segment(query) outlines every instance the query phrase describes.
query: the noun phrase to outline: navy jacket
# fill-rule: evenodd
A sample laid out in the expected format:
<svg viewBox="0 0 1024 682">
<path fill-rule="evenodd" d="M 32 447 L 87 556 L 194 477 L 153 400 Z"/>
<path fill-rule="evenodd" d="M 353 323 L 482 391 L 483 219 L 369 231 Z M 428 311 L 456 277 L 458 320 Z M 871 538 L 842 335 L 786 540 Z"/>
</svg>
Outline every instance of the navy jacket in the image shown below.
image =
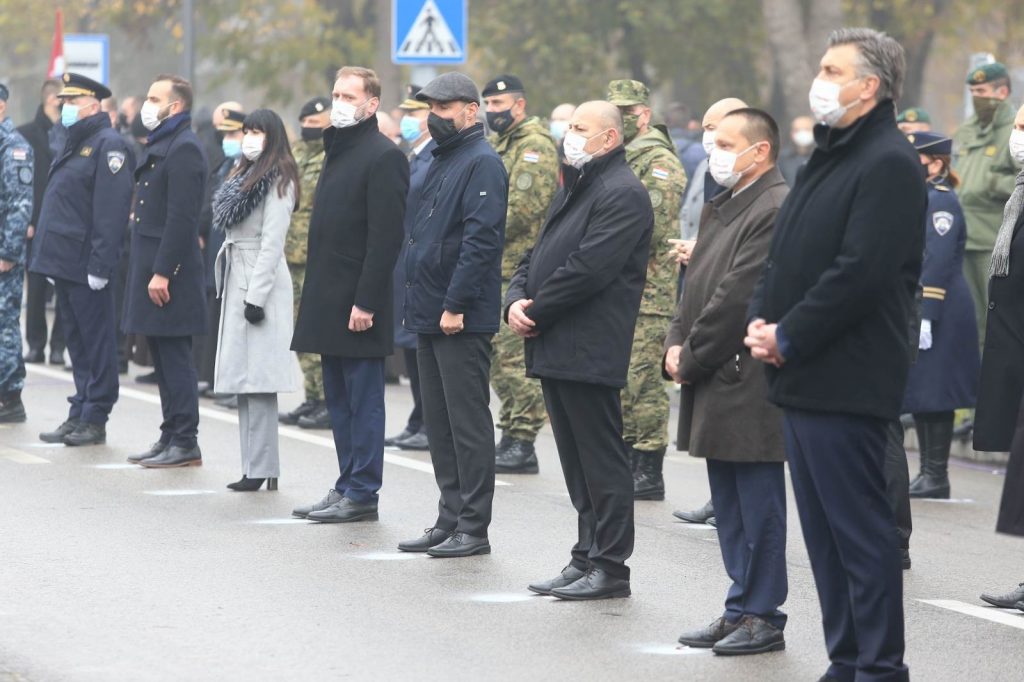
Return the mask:
<svg viewBox="0 0 1024 682">
<path fill-rule="evenodd" d="M 535 301 L 525 314 L 536 323 L 538 336 L 525 340 L 526 374 L 530 377 L 566 380 L 622 388 L 626 385 L 635 326 L 646 278 L 654 215 L 649 194 L 625 161 L 625 150 L 621 147 L 586 164 L 581 171 L 564 166 L 565 186 L 558 192 L 534 247 L 525 255 L 511 281 L 505 298 L 506 320 L 508 306 L 521 298 Z"/>
<path fill-rule="evenodd" d="M 924 248 L 923 230 L 927 201 L 924 174 L 917 153 L 896 126 L 894 104 L 888 99 L 846 130 L 819 125 L 815 130 L 817 146 L 779 212 L 769 255 L 747 315 L 778 324 L 789 348 L 783 368 L 768 367 L 769 399 L 783 407 L 895 420 L 899 415 L 911 358 L 908 330 L 913 316 Z"/>
<path fill-rule="evenodd" d="M 407 207 L 414 215 L 414 222 L 405 257 L 406 283 L 404 328 L 414 333 L 441 334 L 440 320 L 444 311 L 463 315 L 464 332 L 496 334 L 500 323 L 501 305 L 501 262 L 507 206 L 508 180 L 504 164 L 485 139 L 482 124 L 476 124 L 434 150 L 435 159 L 429 170 L 420 196 Z"/>
<path fill-rule="evenodd" d="M 47 183 L 49 170 L 54 158 L 49 145 L 49 131 L 53 128 L 54 124 L 46 115 L 41 104 L 33 120 L 17 128 L 22 135 L 33 149 L 34 162 L 33 185 L 33 209 L 30 224 L 37 227 L 41 210 L 44 191 Z"/>
<path fill-rule="evenodd" d="M 404 264 L 407 243 L 411 236 L 415 221 L 415 214 L 411 211 L 406 211 L 404 223 L 405 237 L 403 244 L 403 249 L 397 261 L 394 271 L 394 313 L 395 317 L 394 326 L 395 345 L 400 348 L 413 349 L 417 347 L 416 335 L 405 329 L 403 324 L 404 312 L 405 283 L 407 279 Z M 432 153 L 437 146 L 433 139 L 429 139 L 419 154 L 411 153 L 409 188 L 407 198 L 407 205 L 412 207 L 418 199 L 434 157 Z"/>
<path fill-rule="evenodd" d="M 200 142 L 190 127 L 190 115 L 181 114 L 164 121 L 152 134 L 144 156 L 135 173 L 135 199 L 129 222 L 132 231 L 123 320 L 124 332 L 152 336 L 188 336 L 206 333 L 206 302 L 202 253 L 199 246 L 199 221 L 206 190 L 208 167 Z M 154 273 L 169 278 L 170 301 L 161 308 L 149 299 L 148 285 Z"/>
<path fill-rule="evenodd" d="M 110 280 L 118 270 L 130 211 L 134 159 L 123 139 L 111 126 L 108 113 L 100 112 L 79 121 L 70 127 L 64 149 L 51 166 L 33 246 L 33 255 L 30 270 L 41 275 L 86 284 L 88 275 Z"/>
</svg>

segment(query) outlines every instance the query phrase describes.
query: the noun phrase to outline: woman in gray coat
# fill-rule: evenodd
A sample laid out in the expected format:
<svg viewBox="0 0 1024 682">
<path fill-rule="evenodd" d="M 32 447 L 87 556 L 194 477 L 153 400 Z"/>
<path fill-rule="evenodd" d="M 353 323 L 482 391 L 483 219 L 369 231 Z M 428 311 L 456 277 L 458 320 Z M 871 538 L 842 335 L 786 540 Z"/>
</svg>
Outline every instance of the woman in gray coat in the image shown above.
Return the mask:
<svg viewBox="0 0 1024 682">
<path fill-rule="evenodd" d="M 242 479 L 227 486 L 232 490 L 247 492 L 258 490 L 266 479 L 268 490 L 276 490 L 279 473 L 277 393 L 298 390 L 293 356 L 289 348 L 293 330 L 292 285 L 283 250 L 292 213 L 299 201 L 298 172 L 280 116 L 263 108 L 248 115 L 243 124 L 242 158 L 213 198 L 214 228 L 226 231 L 224 243 L 217 256 L 215 271 L 217 297 L 222 300 L 214 383 L 216 393 L 238 394 L 242 471 Z"/>
</svg>

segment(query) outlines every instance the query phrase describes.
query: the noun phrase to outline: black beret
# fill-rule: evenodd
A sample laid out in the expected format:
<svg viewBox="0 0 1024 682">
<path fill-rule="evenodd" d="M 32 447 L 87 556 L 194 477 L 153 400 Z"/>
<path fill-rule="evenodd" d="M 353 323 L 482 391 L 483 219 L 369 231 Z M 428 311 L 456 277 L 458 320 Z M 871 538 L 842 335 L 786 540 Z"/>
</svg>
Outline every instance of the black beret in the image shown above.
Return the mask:
<svg viewBox="0 0 1024 682">
<path fill-rule="evenodd" d="M 521 80 L 517 76 L 507 74 L 499 76 L 487 83 L 482 93 L 482 97 L 487 97 L 502 94 L 508 92 L 520 92 L 525 93 L 525 89 Z"/>
<path fill-rule="evenodd" d="M 323 96 L 319 96 L 311 99 L 304 104 L 300 110 L 299 117 L 300 123 L 303 118 L 324 112 L 331 108 L 331 100 Z"/>
</svg>

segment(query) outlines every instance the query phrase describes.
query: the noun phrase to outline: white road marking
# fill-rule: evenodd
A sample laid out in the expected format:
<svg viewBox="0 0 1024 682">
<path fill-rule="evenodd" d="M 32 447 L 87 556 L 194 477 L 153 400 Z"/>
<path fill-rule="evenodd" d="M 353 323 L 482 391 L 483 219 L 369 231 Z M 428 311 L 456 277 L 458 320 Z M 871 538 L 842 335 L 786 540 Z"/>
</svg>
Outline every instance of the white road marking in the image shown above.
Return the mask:
<svg viewBox="0 0 1024 682">
<path fill-rule="evenodd" d="M 686 522 L 674 524 L 680 527 L 690 530 L 717 530 L 717 527 L 707 524 L 701 524 L 685 523 Z"/>
<path fill-rule="evenodd" d="M 0 446 L 0 459 L 4 459 L 21 464 L 51 464 L 50 460 L 27 453 L 8 447 Z"/>
<path fill-rule="evenodd" d="M 213 490 L 191 489 L 169 489 L 167 490 L 154 490 L 144 491 L 145 494 L 157 496 L 183 496 L 200 495 L 215 494 L 218 492 Z"/>
<path fill-rule="evenodd" d="M 417 553 L 401 552 L 396 550 L 392 552 L 374 552 L 351 555 L 354 558 L 363 560 L 380 561 L 403 561 L 422 559 L 428 556 L 424 553 Z"/>
<path fill-rule="evenodd" d="M 659 655 L 669 655 L 673 656 L 692 655 L 707 655 L 712 654 L 711 649 L 704 649 L 688 647 L 676 644 L 654 643 L 656 644 L 640 644 L 634 645 L 634 648 L 641 653 Z"/>
<path fill-rule="evenodd" d="M 138 465 L 127 463 L 107 463 L 103 464 L 85 465 L 90 468 L 105 470 L 113 470 L 130 469 L 142 471 L 144 468 Z"/>
<path fill-rule="evenodd" d="M 335 446 L 333 439 L 304 431 L 297 427 L 283 426 L 279 430 L 280 436 L 334 450 Z M 434 475 L 432 464 L 389 452 L 384 452 L 385 463 Z M 235 414 L 207 407 L 201 406 L 198 411 L 202 417 L 238 426 L 238 419 Z M 119 395 L 159 406 L 160 402 L 159 396 L 133 388 L 122 386 L 119 390 Z M 26 369 L 30 372 L 69 383 L 73 383 L 73 378 L 62 370 L 52 370 L 48 368 L 28 365 Z M 513 485 L 504 481 L 496 481 L 495 486 L 508 486 Z"/>
<path fill-rule="evenodd" d="M 482 603 L 511 603 L 533 601 L 537 601 L 536 596 L 530 593 L 520 592 L 515 592 L 511 593 L 481 593 L 471 595 L 467 598 L 471 601 Z"/>
<path fill-rule="evenodd" d="M 1000 624 L 1024 630 L 1024 613 L 1017 610 L 1001 609 L 993 607 L 985 607 L 954 600 L 919 600 L 920 602 Z"/>
<path fill-rule="evenodd" d="M 313 522 L 303 518 L 287 517 L 289 518 L 277 518 L 263 519 L 247 521 L 246 523 L 262 525 L 285 525 L 300 524 L 311 525 Z"/>
<path fill-rule="evenodd" d="M 975 504 L 976 502 L 974 499 L 966 498 L 938 499 L 922 498 L 917 498 L 917 502 L 923 502 L 943 504 Z"/>
</svg>

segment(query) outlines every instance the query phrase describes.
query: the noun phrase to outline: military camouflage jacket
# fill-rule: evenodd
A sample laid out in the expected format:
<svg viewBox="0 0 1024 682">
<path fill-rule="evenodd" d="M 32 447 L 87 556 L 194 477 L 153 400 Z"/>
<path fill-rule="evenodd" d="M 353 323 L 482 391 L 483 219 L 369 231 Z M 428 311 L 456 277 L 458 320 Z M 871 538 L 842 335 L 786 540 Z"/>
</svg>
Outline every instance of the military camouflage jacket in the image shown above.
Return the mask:
<svg viewBox="0 0 1024 682">
<path fill-rule="evenodd" d="M 24 264 L 24 247 L 33 207 L 33 173 L 34 163 L 33 150 L 23 136 L 15 130 L 13 123 L 9 118 L 0 123 L 0 259 L 10 262 Z"/>
<path fill-rule="evenodd" d="M 558 186 L 559 157 L 554 139 L 536 117 L 529 117 L 500 136 L 491 135 L 490 142 L 502 159 L 509 178 L 509 190 L 504 249 L 502 263 L 502 277 L 505 284 L 509 282 L 525 252 L 533 246 Z"/>
<path fill-rule="evenodd" d="M 293 152 L 298 166 L 301 192 L 300 207 L 293 213 L 285 244 L 285 254 L 287 262 L 290 266 L 305 267 L 307 260 L 307 250 L 309 225 L 313 202 L 313 198 L 323 165 L 325 156 L 323 141 L 310 142 L 299 140 L 293 144 Z"/>
<path fill-rule="evenodd" d="M 676 154 L 675 148 L 665 129 L 659 125 L 650 128 L 647 133 L 638 136 L 626 146 L 627 163 L 648 190 L 655 216 L 655 223 L 651 243 L 646 285 L 643 292 L 640 314 L 672 317 L 674 312 L 679 268 L 670 254 L 672 248 L 666 240 L 679 237 L 680 231 L 679 220 L 680 208 L 687 184 L 686 174 Z"/>
</svg>

